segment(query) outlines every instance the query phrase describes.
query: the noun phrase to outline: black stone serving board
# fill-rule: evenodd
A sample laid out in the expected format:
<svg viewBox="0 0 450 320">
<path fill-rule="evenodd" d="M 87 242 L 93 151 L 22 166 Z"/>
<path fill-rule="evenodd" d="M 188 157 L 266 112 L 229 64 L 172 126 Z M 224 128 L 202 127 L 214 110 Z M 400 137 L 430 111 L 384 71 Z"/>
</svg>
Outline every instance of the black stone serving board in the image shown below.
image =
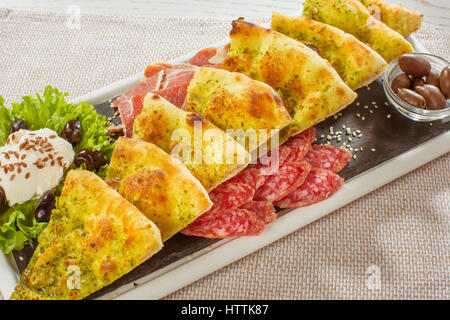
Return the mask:
<svg viewBox="0 0 450 320">
<path fill-rule="evenodd" d="M 349 106 L 335 117 L 331 117 L 315 126 L 317 133 L 317 139 L 316 143 L 321 144 L 326 143 L 332 125 L 334 132 L 343 131 L 341 142 L 332 139 L 331 144 L 335 146 L 341 146 L 343 142 L 350 144 L 353 149 L 364 147 L 363 151 L 355 152 L 356 159 L 352 159 L 343 171 L 338 174 L 346 179 L 350 179 L 419 145 L 441 134 L 450 129 L 450 119 L 431 122 L 416 122 L 408 119 L 401 114 L 392 106 L 387 104 L 381 78 L 369 86 L 357 90 L 358 98 Z M 140 278 L 149 274 L 211 245 L 220 240 L 185 236 L 181 234 L 177 234 L 166 242 L 163 249 L 146 262 L 108 286 L 88 297 L 88 299 L 99 297 L 126 284 L 133 283 Z M 23 271 L 33 252 L 32 248 L 27 246 L 23 251 L 13 253 L 19 269 Z M 98 112 L 112 118 L 115 110 L 110 107 L 111 99 L 95 106 Z M 363 134 L 361 138 L 351 136 L 353 141 L 349 142 L 343 126 L 350 127 L 352 131 L 360 130 Z M 279 210 L 277 214 L 282 214 L 283 210 Z M 117 116 L 114 121 L 118 121 Z"/>
</svg>

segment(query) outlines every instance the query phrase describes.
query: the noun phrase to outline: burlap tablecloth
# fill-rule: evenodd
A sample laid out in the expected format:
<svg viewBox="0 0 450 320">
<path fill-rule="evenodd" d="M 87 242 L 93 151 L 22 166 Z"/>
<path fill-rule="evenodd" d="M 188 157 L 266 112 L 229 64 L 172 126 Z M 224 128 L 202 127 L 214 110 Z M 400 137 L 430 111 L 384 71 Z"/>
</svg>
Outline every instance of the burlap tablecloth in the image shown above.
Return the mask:
<svg viewBox="0 0 450 320">
<path fill-rule="evenodd" d="M 414 298 L 449 299 L 449 278 L 450 154 L 447 154 L 369 194 L 320 220 L 166 297 L 170 299 L 319 299 L 350 298 L 367 299 Z M 230 27 L 230 19 L 209 19 L 82 15 L 79 29 L 68 21 L 65 15 L 23 12 L 0 9 L 0 92 L 10 103 L 23 95 L 41 91 L 49 84 L 69 92 L 73 98 L 143 70 L 147 64 L 158 60 L 165 61 L 226 38 Z M 448 59 L 450 55 L 450 31 L 423 27 L 416 35 L 430 51 Z M 269 22 L 268 18 L 252 19 L 256 23 Z"/>
</svg>

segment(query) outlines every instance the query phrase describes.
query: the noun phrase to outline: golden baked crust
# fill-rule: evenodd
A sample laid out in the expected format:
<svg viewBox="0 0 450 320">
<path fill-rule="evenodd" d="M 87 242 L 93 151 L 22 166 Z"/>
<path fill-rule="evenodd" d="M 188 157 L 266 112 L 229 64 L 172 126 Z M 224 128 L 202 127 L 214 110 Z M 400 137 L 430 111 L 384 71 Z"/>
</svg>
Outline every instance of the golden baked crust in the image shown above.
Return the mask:
<svg viewBox="0 0 450 320">
<path fill-rule="evenodd" d="M 371 83 L 383 74 L 387 67 L 385 60 L 377 53 L 352 35 L 332 26 L 311 19 L 307 17 L 292 17 L 284 15 L 280 13 L 274 12 L 272 16 L 271 28 L 292 38 L 298 41 L 304 41 L 313 45 L 318 49 L 319 53 L 323 58 L 327 59 L 348 86 L 354 90 L 358 89 Z"/>
<path fill-rule="evenodd" d="M 160 233 L 155 224 L 148 219 L 134 206 L 92 172 L 81 170 L 70 170 L 67 175 L 62 192 L 48 225 L 38 238 L 39 244 L 10 299 L 81 299 L 106 286 L 130 271 L 161 249 L 162 245 Z"/>
<path fill-rule="evenodd" d="M 338 28 L 353 35 L 361 41 L 368 44 L 374 50 L 378 53 L 389 63 L 395 58 L 404 54 L 414 52 L 413 46 L 399 33 L 388 27 L 387 25 L 371 16 L 365 7 L 357 0 L 306 0 L 304 4 L 303 15 L 328 24 Z"/>
<path fill-rule="evenodd" d="M 392 29 L 403 35 L 406 38 L 411 34 L 419 29 L 422 23 L 423 18 L 423 14 L 420 13 L 414 10 L 411 10 L 401 5 L 393 4 L 387 2 L 383 0 L 359 0 L 368 10 L 370 12 L 376 9 L 380 16 L 382 22 L 384 23 Z M 373 16 L 377 19 L 377 14 Z"/>
<path fill-rule="evenodd" d="M 241 130 L 245 132 L 253 129 L 257 140 L 256 144 L 246 146 L 246 150 L 252 153 L 260 145 L 268 140 L 271 134 L 277 132 L 290 124 L 292 120 L 281 99 L 271 87 L 262 82 L 253 80 L 242 74 L 214 68 L 202 67 L 197 70 L 189 85 L 184 110 L 199 113 L 222 130 Z M 259 130 L 265 131 L 261 135 Z"/>
<path fill-rule="evenodd" d="M 120 137 L 117 142 L 107 171 L 105 180 L 117 189 L 119 193 L 133 204 L 146 216 L 156 224 L 160 230 L 163 242 L 167 240 L 212 206 L 207 192 L 201 184 L 180 161 L 172 157 L 155 145 L 136 138 L 129 139 Z"/>
<path fill-rule="evenodd" d="M 144 100 L 142 111 L 134 122 L 133 137 L 142 139 L 156 145 L 166 152 L 179 158 L 191 172 L 202 184 L 208 192 L 216 186 L 235 175 L 246 167 L 250 161 L 250 156 L 244 148 L 222 130 L 218 128 L 199 114 L 182 110 L 158 95 L 148 94 Z"/>
<path fill-rule="evenodd" d="M 231 46 L 223 65 L 227 70 L 244 73 L 252 78 L 269 84 L 282 98 L 284 103 L 293 119 L 293 123 L 282 131 L 280 142 L 284 141 L 291 136 L 310 127 L 341 110 L 353 101 L 357 95 L 346 85 L 328 62 L 307 46 L 278 32 L 266 29 L 243 21 L 239 20 L 233 22 L 233 28 L 230 34 L 231 40 Z"/>
</svg>

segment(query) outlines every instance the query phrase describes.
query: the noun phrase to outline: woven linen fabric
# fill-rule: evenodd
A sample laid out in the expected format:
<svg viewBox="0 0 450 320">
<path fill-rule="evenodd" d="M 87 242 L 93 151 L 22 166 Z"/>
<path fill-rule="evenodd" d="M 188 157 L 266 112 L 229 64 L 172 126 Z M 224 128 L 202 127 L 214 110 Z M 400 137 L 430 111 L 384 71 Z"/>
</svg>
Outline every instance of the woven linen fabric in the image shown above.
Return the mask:
<svg viewBox="0 0 450 320">
<path fill-rule="evenodd" d="M 169 295 L 165 299 L 342 299 L 346 298 L 367 299 L 449 299 L 450 281 L 449 277 L 450 153 L 439 158 L 266 247 L 192 284 Z M 171 18 L 163 17 L 82 15 L 78 25 L 73 25 L 66 15 L 15 11 L 0 9 L 0 92 L 8 102 L 15 101 L 21 96 L 43 91 L 46 85 L 50 84 L 70 93 L 70 98 L 79 96 L 141 71 L 151 62 L 169 60 L 226 38 L 230 29 L 230 19 Z M 422 27 L 415 35 L 432 52 L 448 59 L 450 55 L 450 31 Z M 269 17 L 251 20 L 259 24 L 269 22 Z"/>
</svg>

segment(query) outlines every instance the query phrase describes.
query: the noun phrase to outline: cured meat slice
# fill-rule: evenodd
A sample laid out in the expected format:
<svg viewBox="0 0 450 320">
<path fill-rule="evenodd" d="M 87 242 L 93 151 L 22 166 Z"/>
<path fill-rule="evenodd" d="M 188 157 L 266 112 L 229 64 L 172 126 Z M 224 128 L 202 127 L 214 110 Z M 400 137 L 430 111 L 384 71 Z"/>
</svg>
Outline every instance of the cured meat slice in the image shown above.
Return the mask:
<svg viewBox="0 0 450 320">
<path fill-rule="evenodd" d="M 165 89 L 157 90 L 153 92 L 152 93 L 156 94 L 164 98 L 171 103 L 180 108 L 183 106 L 187 93 L 187 88 L 189 84 L 189 82 L 178 85 L 170 87 Z M 136 116 L 138 115 L 137 113 Z"/>
<path fill-rule="evenodd" d="M 339 148 L 328 145 L 313 145 L 309 152 L 305 156 L 305 160 L 307 161 L 314 167 L 322 168 L 327 169 L 335 173 L 339 172 L 345 167 L 352 156 L 351 152 L 343 147 L 339 147 Z"/>
<path fill-rule="evenodd" d="M 297 162 L 285 162 L 277 172 L 267 178 L 263 186 L 257 190 L 253 198 L 254 200 L 261 201 L 269 201 L 274 202 L 280 200 L 303 184 L 311 169 L 311 165 L 305 161 L 301 161 Z"/>
<path fill-rule="evenodd" d="M 146 79 L 137 86 L 115 100 L 112 104 L 114 108 L 118 109 L 122 120 L 122 124 L 125 126 L 127 135 L 131 135 L 132 131 L 133 122 L 136 114 L 133 108 L 133 97 L 139 95 L 144 95 L 148 92 L 154 91 L 159 85 L 158 75 L 154 74 L 151 78 Z"/>
<path fill-rule="evenodd" d="M 289 194 L 281 200 L 274 203 L 277 206 L 281 208 L 293 208 L 307 206 L 326 199 L 332 195 L 342 187 L 344 181 L 341 177 L 329 170 L 321 168 L 312 168 L 305 181 L 301 186 Z"/>
<path fill-rule="evenodd" d="M 210 238 L 224 238 L 238 236 L 259 235 L 264 229 L 264 221 L 257 217 L 255 213 L 248 210 L 236 208 L 232 208 L 224 211 L 217 212 L 208 219 L 197 220 L 190 224 L 180 232 L 186 235 Z"/>
<path fill-rule="evenodd" d="M 211 48 L 206 48 L 201 50 L 197 53 L 189 60 L 189 64 L 195 65 L 198 66 L 207 66 L 212 65 L 209 63 L 209 59 L 216 55 L 217 51 L 217 48 L 213 47 L 209 47 Z"/>
<path fill-rule="evenodd" d="M 194 75 L 194 71 L 184 70 L 174 70 L 177 72 L 171 72 L 167 73 L 165 78 L 162 80 L 160 88 L 161 90 L 165 89 L 182 85 L 188 85 L 192 79 Z"/>
<path fill-rule="evenodd" d="M 277 218 L 273 204 L 269 201 L 252 201 L 242 206 L 241 209 L 245 209 L 253 212 L 261 219 L 267 224 L 273 221 Z"/>
<path fill-rule="evenodd" d="M 291 148 L 288 146 L 283 144 L 277 148 L 272 151 L 268 152 L 265 160 L 258 159 L 258 162 L 249 166 L 249 168 L 253 168 L 258 169 L 261 175 L 266 176 L 271 175 L 277 172 L 282 164 L 286 161 L 291 152 Z M 275 151 L 279 152 L 276 155 Z"/>
<path fill-rule="evenodd" d="M 220 185 L 210 192 L 209 196 L 213 204 L 212 208 L 197 219 L 202 219 L 206 218 L 211 214 L 220 211 L 232 208 L 237 208 L 251 201 L 255 193 L 255 189 L 244 183 L 241 182 L 237 183 L 225 183 Z"/>
<path fill-rule="evenodd" d="M 225 184 L 236 183 L 241 183 L 245 184 L 250 187 L 255 191 L 262 186 L 265 182 L 265 177 L 261 174 L 259 170 L 255 168 L 246 168 L 238 174 L 232 178 L 228 180 Z"/>
<path fill-rule="evenodd" d="M 293 162 L 303 160 L 307 152 L 310 150 L 311 146 L 315 139 L 316 135 L 316 131 L 314 127 L 312 127 L 292 137 L 283 144 L 290 147 L 291 151 L 289 155 L 285 161 L 288 162 Z"/>
<path fill-rule="evenodd" d="M 212 47 L 203 49 L 198 52 L 189 62 L 190 64 L 198 66 L 216 67 L 220 67 L 222 63 L 225 59 L 230 48 L 230 44 L 228 44 L 222 48 L 218 48 Z"/>
<path fill-rule="evenodd" d="M 194 71 L 197 67 L 188 64 L 172 65 L 164 63 L 160 63 L 148 66 L 144 73 L 145 76 L 141 83 L 128 91 L 113 102 L 112 106 L 118 109 L 122 120 L 122 123 L 125 127 L 127 137 L 131 137 L 132 133 L 133 124 L 136 117 L 142 111 L 142 99 L 149 93 L 154 93 L 162 96 L 176 105 L 181 106 L 185 100 L 188 85 L 194 75 Z M 140 96 L 135 98 L 135 96 Z"/>
</svg>

